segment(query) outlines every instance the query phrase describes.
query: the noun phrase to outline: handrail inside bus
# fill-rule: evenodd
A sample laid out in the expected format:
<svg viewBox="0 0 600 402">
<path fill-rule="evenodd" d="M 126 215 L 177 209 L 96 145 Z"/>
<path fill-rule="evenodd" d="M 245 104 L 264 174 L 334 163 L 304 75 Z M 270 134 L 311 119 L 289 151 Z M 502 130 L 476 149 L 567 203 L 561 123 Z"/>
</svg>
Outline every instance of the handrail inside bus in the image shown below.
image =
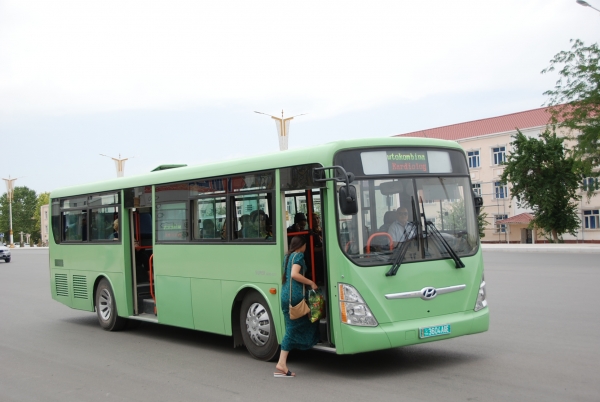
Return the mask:
<svg viewBox="0 0 600 402">
<path fill-rule="evenodd" d="M 135 239 L 139 245 L 140 244 L 140 221 L 139 212 L 136 211 L 134 214 L 135 226 Z"/>
<path fill-rule="evenodd" d="M 313 223 L 313 211 L 312 194 L 312 190 L 306 190 L 306 195 L 308 211 L 308 222 L 307 222 L 309 229 L 314 230 L 312 227 Z M 311 234 L 309 237 L 310 245 L 309 245 L 311 252 L 311 272 L 313 281 L 316 283 L 317 279 L 316 277 L 315 260 L 314 238 Z"/>
<path fill-rule="evenodd" d="M 373 233 L 373 234 L 369 236 L 366 247 L 366 253 L 369 254 L 370 254 L 370 245 L 373 238 L 380 236 L 387 236 L 389 239 L 390 248 L 392 248 L 393 244 L 393 240 L 390 234 L 385 232 L 379 232 L 377 233 Z"/>
<path fill-rule="evenodd" d="M 149 272 L 150 292 L 151 296 L 154 302 L 154 313 L 156 314 L 157 309 L 156 308 L 156 300 L 153 288 L 153 253 L 149 258 Z"/>
</svg>

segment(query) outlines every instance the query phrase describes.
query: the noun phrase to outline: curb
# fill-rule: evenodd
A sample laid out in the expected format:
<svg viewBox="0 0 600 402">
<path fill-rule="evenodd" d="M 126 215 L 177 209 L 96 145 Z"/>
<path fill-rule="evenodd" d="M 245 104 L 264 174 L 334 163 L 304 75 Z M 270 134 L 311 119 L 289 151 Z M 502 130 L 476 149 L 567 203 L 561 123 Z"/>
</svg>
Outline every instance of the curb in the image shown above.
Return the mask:
<svg viewBox="0 0 600 402">
<path fill-rule="evenodd" d="M 524 253 L 562 253 L 585 254 L 600 254 L 600 245 L 596 244 L 541 244 L 537 245 L 527 244 L 504 245 L 500 244 L 481 244 L 483 251 L 494 251 Z"/>
</svg>

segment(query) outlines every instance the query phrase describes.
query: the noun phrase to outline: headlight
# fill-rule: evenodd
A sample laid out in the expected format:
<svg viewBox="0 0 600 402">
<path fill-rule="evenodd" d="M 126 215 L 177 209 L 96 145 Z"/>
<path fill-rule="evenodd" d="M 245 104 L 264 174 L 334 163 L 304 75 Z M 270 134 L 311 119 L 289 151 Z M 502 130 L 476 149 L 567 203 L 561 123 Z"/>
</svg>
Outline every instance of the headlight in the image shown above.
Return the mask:
<svg viewBox="0 0 600 402">
<path fill-rule="evenodd" d="M 359 326 L 377 326 L 378 322 L 377 321 L 357 290 L 353 286 L 341 283 L 338 284 L 339 297 L 340 315 L 342 323 Z"/>
<path fill-rule="evenodd" d="M 482 278 L 478 293 L 477 300 L 474 309 L 476 312 L 486 307 L 487 307 L 486 294 L 486 284 L 484 279 L 484 275 L 482 273 Z"/>
</svg>

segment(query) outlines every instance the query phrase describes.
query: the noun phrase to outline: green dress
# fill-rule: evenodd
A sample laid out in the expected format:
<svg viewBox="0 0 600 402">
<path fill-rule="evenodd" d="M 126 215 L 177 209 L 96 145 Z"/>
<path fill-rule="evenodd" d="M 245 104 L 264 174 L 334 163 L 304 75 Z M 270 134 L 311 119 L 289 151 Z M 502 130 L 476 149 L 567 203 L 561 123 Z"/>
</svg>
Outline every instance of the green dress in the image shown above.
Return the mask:
<svg viewBox="0 0 600 402">
<path fill-rule="evenodd" d="M 285 276 L 286 280 L 282 287 L 281 296 L 281 304 L 284 315 L 286 327 L 286 331 L 281 345 L 281 349 L 287 351 L 294 349 L 306 350 L 312 348 L 319 340 L 319 322 L 311 323 L 308 315 L 295 320 L 291 320 L 289 315 L 290 293 L 290 281 L 292 286 L 292 306 L 298 304 L 307 295 L 303 295 L 303 288 L 302 284 L 294 280 L 290 280 L 292 264 L 297 264 L 301 266 L 301 274 L 305 276 L 306 270 L 306 266 L 303 253 L 295 252 L 285 258 L 284 261 L 288 260 L 287 266 L 285 266 Z M 305 290 L 309 291 L 310 287 Z"/>
</svg>

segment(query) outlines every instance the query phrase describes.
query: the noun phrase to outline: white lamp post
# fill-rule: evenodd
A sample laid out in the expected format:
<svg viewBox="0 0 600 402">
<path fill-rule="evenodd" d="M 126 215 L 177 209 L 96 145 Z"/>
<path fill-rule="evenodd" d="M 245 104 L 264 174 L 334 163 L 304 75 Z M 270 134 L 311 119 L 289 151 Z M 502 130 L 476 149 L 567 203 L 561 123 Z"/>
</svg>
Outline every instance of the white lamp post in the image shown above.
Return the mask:
<svg viewBox="0 0 600 402">
<path fill-rule="evenodd" d="M 123 177 L 124 173 L 124 168 L 125 162 L 130 158 L 121 158 L 120 153 L 118 158 L 111 157 L 103 154 L 99 154 L 102 156 L 108 157 L 115 161 L 115 165 L 117 172 L 117 177 Z"/>
<path fill-rule="evenodd" d="M 583 0 L 576 0 L 576 4 L 577 3 L 585 7 L 589 7 L 595 10 L 600 12 L 600 10 L 590 5 L 590 4 Z"/>
<path fill-rule="evenodd" d="M 10 241 L 9 248 L 15 248 L 13 241 L 14 241 L 13 237 L 12 214 L 12 205 L 14 185 L 13 184 L 17 178 L 10 179 L 10 175 L 8 179 L 4 178 L 3 179 L 6 183 L 7 191 L 7 195 L 9 203 L 9 243 Z"/>
<path fill-rule="evenodd" d="M 286 118 L 284 118 L 284 113 L 282 109 L 282 118 L 277 117 L 261 112 L 255 111 L 255 113 L 267 115 L 274 119 L 277 128 L 278 134 L 280 151 L 288 150 L 289 125 L 291 120 L 295 117 L 301 116 L 306 114 L 306 113 Z"/>
</svg>

